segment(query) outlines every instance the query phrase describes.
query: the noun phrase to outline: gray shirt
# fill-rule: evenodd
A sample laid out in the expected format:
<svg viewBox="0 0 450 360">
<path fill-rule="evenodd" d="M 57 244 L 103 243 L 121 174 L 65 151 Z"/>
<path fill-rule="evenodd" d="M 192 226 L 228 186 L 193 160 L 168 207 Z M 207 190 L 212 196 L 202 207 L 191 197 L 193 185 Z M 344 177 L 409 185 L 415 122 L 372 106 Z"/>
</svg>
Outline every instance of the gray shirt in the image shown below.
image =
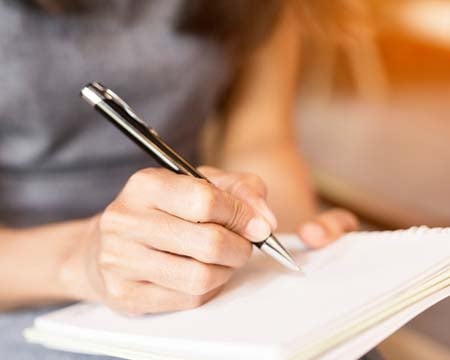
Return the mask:
<svg viewBox="0 0 450 360">
<path fill-rule="evenodd" d="M 87 216 L 101 210 L 112 200 L 131 174 L 138 169 L 156 165 L 152 160 L 78 97 L 79 91 L 88 81 L 100 81 L 121 95 L 171 144 L 188 159 L 195 162 L 199 131 L 206 117 L 210 115 L 217 99 L 226 84 L 230 70 L 225 52 L 219 45 L 192 35 L 178 33 L 173 26 L 180 4 L 178 0 L 118 0 L 114 1 L 96 0 L 104 5 L 100 16 L 94 12 L 81 15 L 55 15 L 19 8 L 0 0 L 0 223 L 12 226 L 26 226 Z M 38 312 L 31 310 L 0 314 L 0 357 L 6 359 L 83 359 L 92 357 L 56 352 L 25 344 L 22 335 L 23 328 L 30 325 Z"/>
</svg>

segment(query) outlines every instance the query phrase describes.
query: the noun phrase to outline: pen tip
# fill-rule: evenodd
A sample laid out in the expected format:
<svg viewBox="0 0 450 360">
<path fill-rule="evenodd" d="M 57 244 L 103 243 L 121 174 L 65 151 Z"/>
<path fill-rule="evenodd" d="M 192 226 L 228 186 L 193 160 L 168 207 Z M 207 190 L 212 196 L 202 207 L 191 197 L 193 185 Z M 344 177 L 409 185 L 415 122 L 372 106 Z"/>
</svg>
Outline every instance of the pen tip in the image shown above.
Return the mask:
<svg viewBox="0 0 450 360">
<path fill-rule="evenodd" d="M 290 261 L 285 264 L 292 270 L 298 272 L 302 274 L 304 274 L 304 273 L 300 266 L 296 263 L 290 259 Z"/>
<path fill-rule="evenodd" d="M 260 249 L 277 260 L 286 267 L 290 270 L 303 273 L 303 272 L 299 266 L 294 260 L 290 254 L 275 237 L 276 236 L 271 235 L 268 239 L 267 238 L 261 246 Z"/>
</svg>

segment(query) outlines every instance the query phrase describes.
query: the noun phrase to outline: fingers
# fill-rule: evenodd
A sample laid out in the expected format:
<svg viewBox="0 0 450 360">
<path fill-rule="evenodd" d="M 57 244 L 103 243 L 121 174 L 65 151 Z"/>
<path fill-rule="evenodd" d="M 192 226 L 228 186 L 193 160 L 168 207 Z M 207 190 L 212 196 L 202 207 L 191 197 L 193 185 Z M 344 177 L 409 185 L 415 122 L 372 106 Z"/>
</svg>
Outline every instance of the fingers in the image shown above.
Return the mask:
<svg viewBox="0 0 450 360">
<path fill-rule="evenodd" d="M 253 174 L 245 173 L 233 173 L 225 172 L 219 169 L 211 167 L 205 166 L 199 167 L 199 171 L 209 178 L 208 179 L 221 189 L 227 191 L 231 192 L 238 181 L 239 185 L 246 185 L 253 188 L 255 194 L 262 198 L 267 198 L 267 187 L 259 176 Z"/>
<path fill-rule="evenodd" d="M 158 224 L 152 223 L 159 227 L 158 236 L 147 237 L 146 240 L 142 239 L 146 245 L 165 251 L 190 257 L 205 263 L 221 265 L 235 268 L 239 268 L 245 265 L 248 261 L 252 252 L 252 246 L 250 242 L 231 231 L 221 226 L 214 224 L 193 224 L 184 220 L 168 216 L 167 214 L 162 213 L 157 220 Z"/>
<path fill-rule="evenodd" d="M 241 174 L 228 175 L 213 169 L 204 169 L 216 185 L 201 179 L 178 175 L 163 169 L 145 169 L 134 174 L 119 195 L 97 219 L 95 230 L 98 242 L 94 248 L 94 258 L 99 287 L 100 298 L 106 300 L 113 308 L 133 314 L 178 310 L 197 306 L 214 296 L 231 277 L 234 269 L 243 266 L 249 259 L 253 247 L 248 240 L 259 242 L 267 238 L 276 225 L 276 221 L 265 203 L 266 189 L 259 177 Z"/>
<path fill-rule="evenodd" d="M 355 215 L 350 212 L 343 209 L 333 209 L 320 214 L 315 218 L 300 225 L 298 231 L 300 238 L 309 246 L 316 248 L 324 246 L 335 240 L 348 232 L 357 230 L 358 226 L 358 221 Z"/>
<path fill-rule="evenodd" d="M 204 295 L 219 287 L 228 281 L 232 275 L 233 269 L 228 267 L 217 265 L 201 263 L 193 259 L 159 251 L 147 248 L 137 243 L 133 243 L 117 255 L 111 252 L 104 254 L 100 260 L 102 271 L 112 278 L 123 279 L 134 282 L 139 282 L 144 281 L 153 283 L 163 287 L 187 294 L 192 295 Z"/>
<path fill-rule="evenodd" d="M 211 223 L 222 225 L 252 241 L 258 242 L 267 238 L 270 234 L 272 229 L 265 218 L 246 202 L 227 192 L 220 189 L 204 180 L 176 174 L 164 169 L 145 169 L 133 175 L 130 179 L 119 198 L 126 206 L 143 209 L 152 207 L 192 222 Z"/>
<path fill-rule="evenodd" d="M 233 232 L 217 224 L 195 224 L 157 210 L 151 210 L 146 212 L 130 211 L 125 214 L 109 215 L 109 224 L 103 224 L 103 231 L 109 235 L 102 245 L 114 253 L 119 253 L 133 242 L 141 243 L 147 247 L 192 258 L 205 263 L 221 265 L 236 268 L 244 266 L 251 256 L 252 246 L 250 242 Z"/>
<path fill-rule="evenodd" d="M 249 204 L 252 208 L 267 220 L 271 226 L 271 230 L 275 230 L 277 226 L 277 221 L 273 213 L 269 208 L 266 201 L 267 195 L 267 187 L 259 176 L 253 174 L 243 173 L 227 173 L 211 167 L 200 167 L 199 170 L 208 176 L 208 177 L 216 186 Z"/>
<path fill-rule="evenodd" d="M 121 313 L 133 316 L 155 313 L 176 311 L 194 308 L 199 306 L 211 300 L 222 289 L 218 288 L 208 293 L 200 295 L 191 295 L 164 288 L 157 285 L 145 282 L 133 282 L 123 281 L 117 282 L 116 279 L 106 281 L 109 294 L 108 302 L 110 307 Z"/>
</svg>

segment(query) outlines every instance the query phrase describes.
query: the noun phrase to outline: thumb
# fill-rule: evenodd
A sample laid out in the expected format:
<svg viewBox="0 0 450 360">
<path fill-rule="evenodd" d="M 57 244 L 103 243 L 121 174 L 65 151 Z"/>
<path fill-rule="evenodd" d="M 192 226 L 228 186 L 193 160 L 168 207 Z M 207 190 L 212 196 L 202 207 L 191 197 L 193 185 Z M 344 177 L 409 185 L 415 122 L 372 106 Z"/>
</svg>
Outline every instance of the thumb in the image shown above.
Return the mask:
<svg viewBox="0 0 450 360">
<path fill-rule="evenodd" d="M 356 216 L 347 210 L 335 208 L 318 215 L 313 219 L 301 224 L 298 229 L 298 233 L 301 239 L 309 246 L 313 248 L 317 248 L 322 247 L 328 244 L 342 236 L 348 232 L 357 230 L 358 226 L 358 220 Z"/>
</svg>

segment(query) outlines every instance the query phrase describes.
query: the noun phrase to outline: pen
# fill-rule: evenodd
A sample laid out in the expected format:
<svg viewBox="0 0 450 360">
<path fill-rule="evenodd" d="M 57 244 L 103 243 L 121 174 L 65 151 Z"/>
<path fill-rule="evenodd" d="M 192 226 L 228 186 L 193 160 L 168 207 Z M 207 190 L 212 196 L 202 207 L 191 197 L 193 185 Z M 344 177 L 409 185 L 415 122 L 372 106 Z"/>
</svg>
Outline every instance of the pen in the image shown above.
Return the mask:
<svg viewBox="0 0 450 360">
<path fill-rule="evenodd" d="M 112 91 L 99 83 L 93 82 L 84 87 L 81 91 L 81 97 L 91 105 L 120 130 L 146 152 L 156 159 L 156 161 L 164 167 L 177 173 L 204 179 L 209 182 L 209 180 L 172 148 L 162 140 L 155 130 L 150 127 L 142 120 L 138 117 L 128 104 Z M 300 268 L 289 253 L 272 233 L 267 239 L 258 243 L 252 243 L 259 249 L 273 258 L 286 267 L 292 270 L 300 271 Z"/>
</svg>

